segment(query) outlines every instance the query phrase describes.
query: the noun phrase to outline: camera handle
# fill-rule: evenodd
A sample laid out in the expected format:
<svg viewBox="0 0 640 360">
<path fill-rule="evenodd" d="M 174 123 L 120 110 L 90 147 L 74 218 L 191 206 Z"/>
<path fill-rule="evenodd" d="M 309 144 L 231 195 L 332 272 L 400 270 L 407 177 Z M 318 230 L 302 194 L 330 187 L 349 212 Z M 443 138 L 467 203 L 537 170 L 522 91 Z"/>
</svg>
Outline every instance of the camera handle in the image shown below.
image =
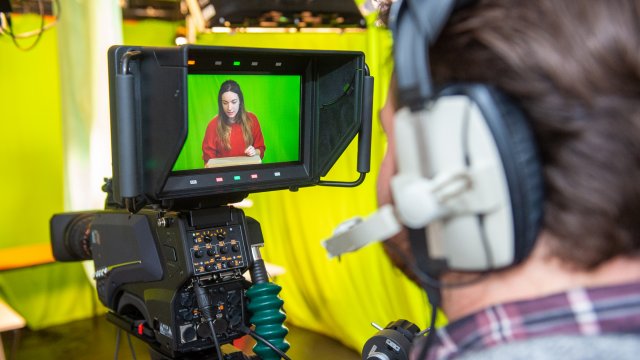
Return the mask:
<svg viewBox="0 0 640 360">
<path fill-rule="evenodd" d="M 262 360 L 278 360 L 282 358 L 289 359 L 285 353 L 290 347 L 289 343 L 285 340 L 288 330 L 283 324 L 286 316 L 281 310 L 282 306 L 284 302 L 278 295 L 282 289 L 279 285 L 269 282 L 265 265 L 260 252 L 260 248 L 263 244 L 252 244 L 251 249 L 253 260 L 253 265 L 250 270 L 253 285 L 247 291 L 247 296 L 249 299 L 248 309 L 252 314 L 249 322 L 255 325 L 255 332 L 248 328 L 244 329 L 251 336 L 258 340 L 253 350 Z"/>
<path fill-rule="evenodd" d="M 141 204 L 136 204 L 136 199 L 141 193 L 138 174 L 139 163 L 135 147 L 138 143 L 137 139 L 135 113 L 135 78 L 130 69 L 130 64 L 133 59 L 141 55 L 141 51 L 137 50 L 129 50 L 121 58 L 121 67 L 120 71 L 116 76 L 116 94 L 118 94 L 116 106 L 117 118 L 117 126 L 115 130 L 117 136 L 119 173 L 117 187 L 122 198 L 125 199 L 125 206 L 130 212 L 135 213 Z"/>
<path fill-rule="evenodd" d="M 318 185 L 322 186 L 343 187 L 354 187 L 360 185 L 364 180 L 366 175 L 370 170 L 370 164 L 372 133 L 373 100 L 374 82 L 374 78 L 369 75 L 369 71 L 367 66 L 366 70 L 367 76 L 364 77 L 364 91 L 362 112 L 360 128 L 358 135 L 358 149 L 357 170 L 360 175 L 358 179 L 352 182 L 334 181 L 319 181 Z"/>
</svg>

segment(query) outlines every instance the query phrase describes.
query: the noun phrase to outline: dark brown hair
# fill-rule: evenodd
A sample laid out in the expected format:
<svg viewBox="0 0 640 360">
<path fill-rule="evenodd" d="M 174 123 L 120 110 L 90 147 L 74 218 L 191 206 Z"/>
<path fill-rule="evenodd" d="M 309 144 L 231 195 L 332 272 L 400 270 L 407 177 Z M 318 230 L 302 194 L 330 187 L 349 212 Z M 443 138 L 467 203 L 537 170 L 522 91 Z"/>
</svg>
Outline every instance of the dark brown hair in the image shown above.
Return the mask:
<svg viewBox="0 0 640 360">
<path fill-rule="evenodd" d="M 377 6 L 378 8 L 378 15 L 377 24 L 385 26 L 388 24 L 389 17 L 389 13 L 392 2 L 392 0 L 378 0 Z"/>
<path fill-rule="evenodd" d="M 231 148 L 230 139 L 231 128 L 232 122 L 226 114 L 222 102 L 222 95 L 227 92 L 232 92 L 238 95 L 239 101 L 240 103 L 238 112 L 235 117 L 235 121 L 241 125 L 244 140 L 247 147 L 253 143 L 252 127 L 245 107 L 243 94 L 239 85 L 235 80 L 226 80 L 221 86 L 218 95 L 218 115 L 219 119 L 217 127 L 217 132 L 220 138 L 219 140 L 223 147 L 228 150 Z"/>
<path fill-rule="evenodd" d="M 550 244 L 554 255 L 580 268 L 591 269 L 613 257 L 621 255 L 638 255 L 640 248 L 640 0 L 484 0 L 454 15 L 431 51 L 431 64 L 434 81 L 439 84 L 458 81 L 492 83 L 516 99 L 527 114 L 536 135 L 543 162 L 546 189 L 544 227 L 556 239 Z"/>
</svg>

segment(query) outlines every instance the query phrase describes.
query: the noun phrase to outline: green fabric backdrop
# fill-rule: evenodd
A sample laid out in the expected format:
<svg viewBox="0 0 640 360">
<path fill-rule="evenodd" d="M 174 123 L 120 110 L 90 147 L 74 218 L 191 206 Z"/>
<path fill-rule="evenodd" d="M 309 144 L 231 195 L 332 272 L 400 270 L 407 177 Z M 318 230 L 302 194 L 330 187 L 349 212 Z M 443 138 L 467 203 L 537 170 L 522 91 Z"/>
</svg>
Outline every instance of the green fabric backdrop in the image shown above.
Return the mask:
<svg viewBox="0 0 640 360">
<path fill-rule="evenodd" d="M 2 126 L 0 133 L 0 153 L 2 157 L 2 175 L 0 175 L 0 197 L 5 205 L 1 207 L 0 249 L 19 244 L 24 245 L 40 243 L 49 236 L 48 225 L 48 217 L 54 211 L 63 211 L 62 174 L 63 166 L 60 106 L 60 83 L 56 39 L 56 28 L 44 34 L 38 45 L 30 52 L 19 51 L 7 36 L 0 36 L 0 119 Z M 32 16 L 22 17 L 17 18 L 14 22 L 25 30 L 39 25 L 39 17 Z M 34 39 L 24 40 L 25 44 L 30 44 Z"/>
<path fill-rule="evenodd" d="M 58 28 L 54 27 L 45 33 L 36 47 L 27 53 L 16 48 L 7 36 L 0 36 L 0 120 L 2 127 L 0 134 L 0 153 L 2 157 L 0 181 L 0 196 L 4 204 L 0 209 L 0 250 L 14 246 L 31 245 L 49 242 L 49 219 L 53 213 L 64 211 L 63 180 L 63 150 L 61 112 L 60 78 L 57 39 Z M 95 292 L 88 281 L 80 263 L 56 263 L 25 269 L 19 269 L 0 272 L 0 296 L 25 317 L 30 327 L 38 328 L 89 316 L 95 312 Z M 36 16 L 18 16 L 13 18 L 17 33 L 38 28 L 41 19 Z M 25 46 L 31 43 L 33 39 L 20 41 Z M 29 257 L 30 253 L 24 252 L 23 257 Z"/>
<path fill-rule="evenodd" d="M 399 318 L 409 319 L 424 327 L 429 316 L 425 294 L 390 264 L 380 245 L 373 245 L 338 260 L 329 260 L 319 241 L 328 237 L 339 223 L 357 215 L 366 215 L 375 210 L 375 180 L 386 143 L 376 115 L 374 122 L 372 149 L 372 170 L 363 185 L 353 189 L 313 187 L 294 192 L 278 191 L 251 195 L 254 206 L 244 211 L 261 223 L 266 243 L 263 253 L 265 260 L 284 267 L 287 272 L 274 280 L 283 287 L 281 294 L 290 323 L 329 335 L 358 350 L 375 331 L 369 324 L 373 321 L 382 325 Z M 4 207 L 0 248 L 26 242 L 40 243 L 49 241 L 48 222 L 51 213 L 63 210 L 62 189 L 62 160 L 60 97 L 59 86 L 66 81 L 58 76 L 56 53 L 70 49 L 56 49 L 55 30 L 45 35 L 41 44 L 32 53 L 22 53 L 12 47 L 8 39 L 0 38 L 0 74 L 3 80 L 0 89 L 2 101 L 4 171 L 1 186 L 3 198 L 9 201 Z M 0 273 L 0 294 L 27 318 L 30 327 L 39 328 L 95 313 L 94 296 L 79 263 L 46 266 Z M 371 28 L 367 32 L 350 34 L 211 34 L 198 37 L 198 44 L 237 46 L 345 50 L 365 51 L 367 62 L 375 79 L 374 114 L 380 109 L 385 97 L 392 67 L 390 54 L 391 38 L 387 31 Z M 124 22 L 124 43 L 134 45 L 171 46 L 179 24 L 154 21 Z M 328 175 L 327 179 L 351 180 L 357 177 L 355 169 L 357 151 L 355 140 Z M 42 316 L 43 312 L 54 307 L 56 316 Z"/>
</svg>

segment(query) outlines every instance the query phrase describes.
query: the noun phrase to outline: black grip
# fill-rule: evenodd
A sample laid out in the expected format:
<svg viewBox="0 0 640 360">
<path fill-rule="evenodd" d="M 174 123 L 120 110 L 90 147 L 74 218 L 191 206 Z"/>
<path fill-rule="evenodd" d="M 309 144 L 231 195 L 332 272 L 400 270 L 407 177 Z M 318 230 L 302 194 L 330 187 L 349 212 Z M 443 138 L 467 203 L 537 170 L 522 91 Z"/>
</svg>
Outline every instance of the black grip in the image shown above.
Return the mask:
<svg viewBox="0 0 640 360">
<path fill-rule="evenodd" d="M 373 93 L 374 89 L 374 78 L 370 76 L 364 76 L 364 94 L 362 112 L 362 120 L 360 130 L 358 137 L 358 152 L 357 171 L 360 173 L 368 173 L 370 169 L 371 140 L 372 132 Z"/>
<path fill-rule="evenodd" d="M 130 74 L 116 74 L 117 114 L 118 161 L 119 179 L 119 188 L 120 196 L 124 198 L 134 198 L 140 194 L 138 183 L 137 168 L 136 134 L 135 111 L 134 76 Z"/>
<path fill-rule="evenodd" d="M 254 284 L 258 284 L 265 283 L 269 282 L 267 270 L 263 260 L 261 259 L 255 259 L 253 265 L 253 266 L 250 270 L 251 279 Z"/>
</svg>

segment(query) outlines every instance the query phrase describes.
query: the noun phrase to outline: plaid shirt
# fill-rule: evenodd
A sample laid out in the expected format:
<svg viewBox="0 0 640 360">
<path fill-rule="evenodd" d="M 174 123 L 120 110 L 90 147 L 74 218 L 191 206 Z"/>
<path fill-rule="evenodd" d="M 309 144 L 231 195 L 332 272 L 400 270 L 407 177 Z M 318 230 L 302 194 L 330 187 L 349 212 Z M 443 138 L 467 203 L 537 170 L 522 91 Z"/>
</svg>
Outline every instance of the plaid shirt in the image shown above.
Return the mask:
<svg viewBox="0 0 640 360">
<path fill-rule="evenodd" d="M 563 335 L 634 334 L 640 335 L 640 282 L 628 284 L 587 289 L 581 288 L 532 300 L 520 301 L 492 306 L 481 311 L 458 320 L 437 331 L 437 336 L 428 355 L 427 360 L 455 358 L 469 351 L 478 351 L 502 344 L 544 336 Z M 420 354 L 421 346 L 416 346 L 412 355 L 413 360 Z"/>
</svg>

